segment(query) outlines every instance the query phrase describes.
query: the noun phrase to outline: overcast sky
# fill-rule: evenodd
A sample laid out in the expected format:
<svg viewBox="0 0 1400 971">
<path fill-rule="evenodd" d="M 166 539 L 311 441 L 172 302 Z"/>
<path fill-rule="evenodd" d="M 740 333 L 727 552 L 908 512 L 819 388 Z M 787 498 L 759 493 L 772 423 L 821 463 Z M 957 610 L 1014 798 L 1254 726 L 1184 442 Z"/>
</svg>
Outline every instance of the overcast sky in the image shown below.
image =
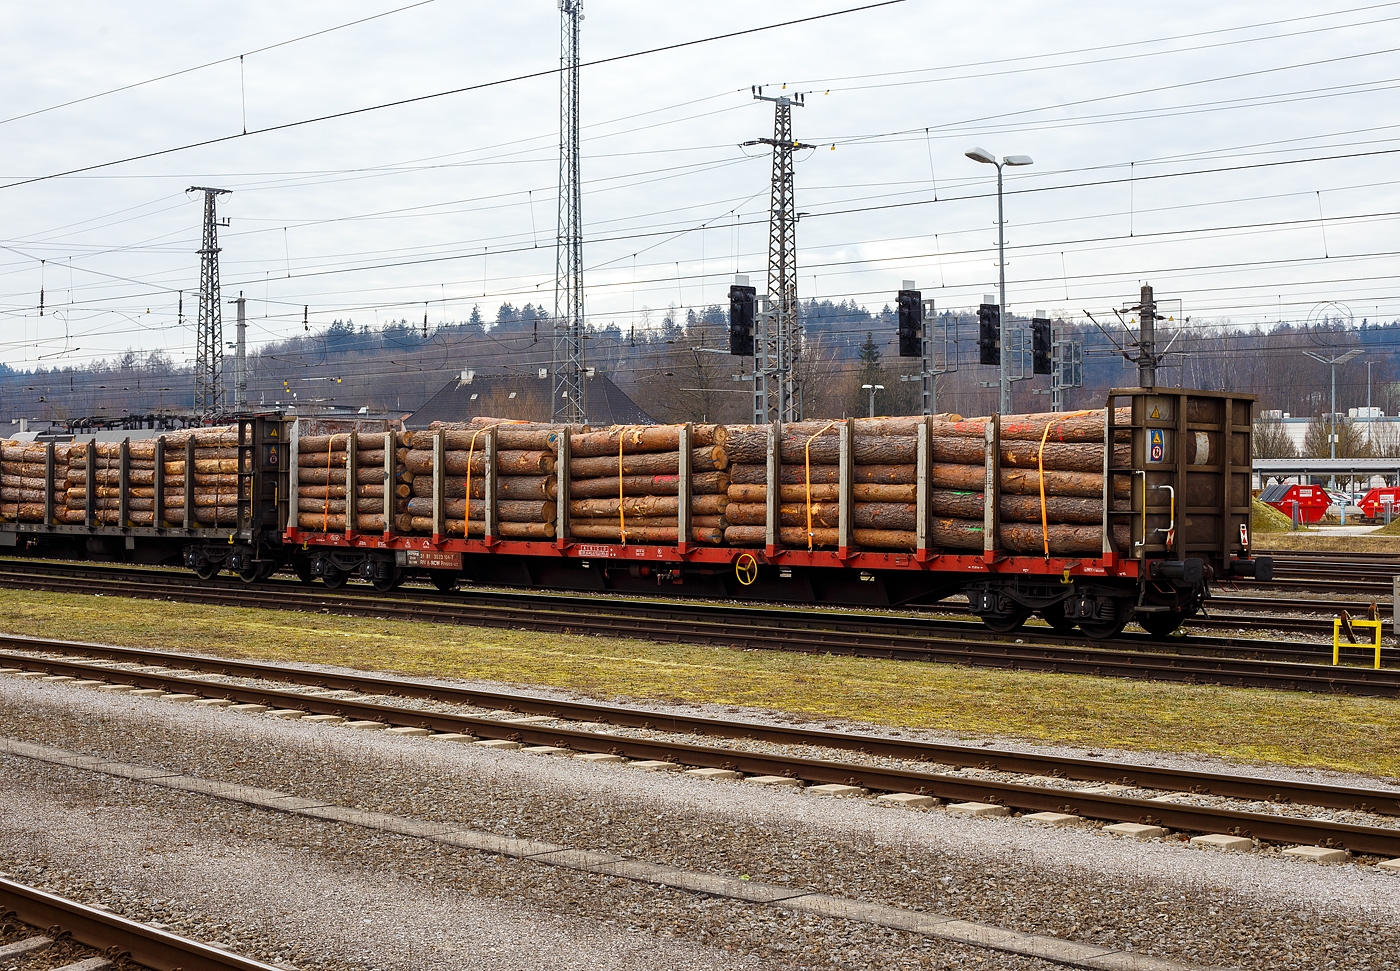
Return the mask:
<svg viewBox="0 0 1400 971">
<path fill-rule="evenodd" d="M 658 323 L 668 307 L 720 303 L 737 269 L 764 289 L 770 157 L 738 143 L 772 134 L 773 106 L 753 100 L 750 85 L 808 94 L 793 118 L 796 137 L 820 147 L 798 153 L 799 294 L 881 307 L 910 278 L 941 308 L 968 308 L 996 288 L 995 170 L 963 156 L 973 146 L 1034 157 L 1033 167 L 1007 171 L 1008 304 L 1069 314 L 1127 305 L 1146 281 L 1195 319 L 1249 324 L 1306 319 L 1326 308 L 1373 320 L 1398 316 L 1395 163 L 1400 156 L 1400 3 L 1207 2 L 958 4 L 911 1 L 583 69 L 581 81 L 587 310 L 592 323 Z M 71 2 L 5 5 L 0 30 L 0 359 L 14 367 L 78 363 L 161 347 L 182 361 L 193 355 L 201 202 L 192 185 L 233 189 L 220 200 L 223 296 L 247 295 L 252 341 L 287 337 L 341 318 L 360 324 L 464 319 L 476 304 L 489 317 L 502 301 L 553 306 L 559 109 L 554 73 L 262 134 L 268 127 L 558 68 L 560 15 L 555 3 L 381 0 L 330 3 Z M 584 0 L 585 62 L 858 6 L 857 2 L 665 4 Z M 177 326 L 178 291 L 184 291 L 185 328 Z"/>
</svg>

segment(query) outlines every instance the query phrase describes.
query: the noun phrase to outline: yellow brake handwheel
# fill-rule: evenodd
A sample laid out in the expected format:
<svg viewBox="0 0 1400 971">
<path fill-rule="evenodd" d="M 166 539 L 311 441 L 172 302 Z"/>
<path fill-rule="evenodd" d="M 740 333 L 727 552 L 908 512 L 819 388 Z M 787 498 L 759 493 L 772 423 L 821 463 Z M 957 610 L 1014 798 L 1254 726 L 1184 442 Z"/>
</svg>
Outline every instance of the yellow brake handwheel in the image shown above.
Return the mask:
<svg viewBox="0 0 1400 971">
<path fill-rule="evenodd" d="M 758 561 L 752 553 L 744 553 L 735 560 L 735 569 L 736 577 L 742 585 L 748 586 L 754 583 L 758 575 Z"/>
</svg>

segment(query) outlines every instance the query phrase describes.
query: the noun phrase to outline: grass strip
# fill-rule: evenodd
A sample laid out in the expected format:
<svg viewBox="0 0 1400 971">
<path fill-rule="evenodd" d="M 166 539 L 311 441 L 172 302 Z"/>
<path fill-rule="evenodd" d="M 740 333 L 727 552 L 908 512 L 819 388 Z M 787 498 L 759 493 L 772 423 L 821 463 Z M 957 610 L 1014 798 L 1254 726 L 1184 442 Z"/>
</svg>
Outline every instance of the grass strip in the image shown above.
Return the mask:
<svg viewBox="0 0 1400 971">
<path fill-rule="evenodd" d="M 465 678 L 518 686 L 567 689 L 592 698 L 643 704 L 655 702 L 742 706 L 791 714 L 812 722 L 840 719 L 893 728 L 953 732 L 967 739 L 1004 738 L 1141 751 L 1196 753 L 1250 763 L 1327 768 L 1387 777 L 1400 776 L 1400 719 L 1391 700 L 967 668 L 959 666 L 796 654 L 592 637 L 78 595 L 0 590 L 0 615 L 7 633 L 252 659 L 341 665 L 370 672 Z"/>
</svg>

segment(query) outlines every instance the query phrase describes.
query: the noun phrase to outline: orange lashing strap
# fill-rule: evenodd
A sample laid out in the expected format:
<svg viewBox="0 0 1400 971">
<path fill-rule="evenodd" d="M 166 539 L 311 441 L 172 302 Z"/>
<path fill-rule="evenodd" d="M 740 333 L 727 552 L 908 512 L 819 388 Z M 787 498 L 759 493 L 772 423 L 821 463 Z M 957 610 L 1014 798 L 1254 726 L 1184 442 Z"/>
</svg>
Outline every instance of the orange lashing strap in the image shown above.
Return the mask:
<svg viewBox="0 0 1400 971">
<path fill-rule="evenodd" d="M 837 424 L 838 420 L 833 420 L 809 438 L 804 448 L 805 461 L 804 480 L 806 504 L 806 517 L 809 551 L 813 549 L 814 541 L 812 518 L 812 506 L 810 472 L 810 446 L 815 439 Z M 774 483 L 771 487 L 779 490 L 779 504 L 781 507 L 781 483 Z M 781 532 L 781 513 L 780 515 L 779 532 Z"/>
<path fill-rule="evenodd" d="M 627 532 L 625 526 L 625 513 L 624 478 L 623 474 L 624 468 L 624 450 L 625 430 L 619 434 L 618 468 L 619 488 L 619 543 L 626 545 Z"/>
<path fill-rule="evenodd" d="M 463 539 L 468 539 L 470 534 L 470 512 L 471 492 L 470 488 L 471 482 L 471 464 L 477 436 L 491 426 L 474 431 L 469 443 L 465 489 Z M 446 451 L 444 447 L 444 464 L 446 461 Z M 444 516 L 444 528 L 446 528 L 445 515 Z M 488 474 L 490 470 L 485 470 Z"/>
<path fill-rule="evenodd" d="M 1071 418 L 1084 416 L 1093 413 L 1089 411 L 1080 411 L 1062 416 L 1048 421 L 1044 430 L 1037 456 L 1042 524 L 1042 534 L 1044 546 L 1044 559 L 1048 562 L 1049 556 L 1047 504 L 1044 477 L 1043 454 L 1051 427 L 1058 422 Z"/>
<path fill-rule="evenodd" d="M 323 533 L 329 532 L 328 524 L 330 497 L 330 475 L 333 459 L 334 433 L 330 437 L 327 455 L 327 473 L 326 494 L 323 511 Z M 347 500 L 353 488 L 347 481 Z M 188 475 L 191 470 L 187 470 Z"/>
</svg>

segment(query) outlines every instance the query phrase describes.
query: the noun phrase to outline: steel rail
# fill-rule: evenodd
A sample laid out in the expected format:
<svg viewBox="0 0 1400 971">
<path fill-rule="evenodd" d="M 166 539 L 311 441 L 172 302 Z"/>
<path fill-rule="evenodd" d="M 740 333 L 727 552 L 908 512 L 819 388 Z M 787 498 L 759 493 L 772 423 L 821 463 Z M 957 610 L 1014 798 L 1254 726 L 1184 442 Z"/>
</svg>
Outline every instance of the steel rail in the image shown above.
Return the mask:
<svg viewBox="0 0 1400 971">
<path fill-rule="evenodd" d="M 416 601 L 446 605 L 472 603 L 527 602 L 533 605 L 576 605 L 581 598 L 567 593 L 511 590 L 483 590 L 461 589 L 449 594 L 431 594 L 425 589 L 408 594 L 400 587 L 390 594 L 364 592 L 361 587 L 338 588 L 334 595 L 336 604 L 343 598 L 401 599 L 411 595 Z M 211 589 L 246 590 L 250 587 L 222 578 L 204 582 L 184 572 L 76 564 L 50 565 L 41 561 L 38 566 L 49 575 L 95 577 L 110 582 L 139 576 L 195 590 Z M 905 611 L 904 615 L 821 612 L 821 617 L 835 624 L 862 623 L 861 629 L 875 629 L 873 625 L 914 624 L 940 623 L 920 615 L 935 614 L 968 615 L 969 606 L 956 601 L 941 601 L 934 604 L 884 608 Z M 1370 608 L 1367 602 L 1301 599 L 1282 603 L 1275 597 L 1216 597 L 1210 603 L 1215 610 L 1223 607 L 1243 610 L 1319 612 L 1346 610 L 1358 615 Z M 1193 616 L 1188 625 L 1226 628 L 1244 625 L 1330 633 L 1330 619 L 1217 614 L 1210 617 Z M 760 606 L 743 606 L 695 598 L 670 605 L 673 611 L 715 610 L 780 613 L 785 621 L 793 617 L 791 609 Z M 291 595 L 332 596 L 330 592 L 298 583 L 272 581 L 251 589 L 279 588 Z M 612 601 L 620 609 L 664 609 L 662 603 L 644 594 L 627 593 L 625 599 Z M 19 570 L 19 577 L 34 577 L 33 560 L 0 560 L 0 585 L 6 581 L 7 571 Z M 1201 642 L 1201 646 L 1213 649 L 1240 646 L 1253 652 L 1262 646 L 1251 639 L 1242 640 L 1227 638 L 1220 642 Z M 1301 656 L 1322 651 L 1325 645 L 1318 645 L 1314 651 L 1267 652 L 1282 660 L 1284 655 Z M 1055 636 L 1049 628 L 1022 628 L 1025 633 Z M 1129 635 L 1111 642 L 1139 643 L 1144 637 L 1140 635 Z M 995 636 L 984 628 L 972 626 L 967 632 Z M 1378 602 L 1382 614 L 1391 610 L 1389 601 Z M 1080 643 L 1078 635 L 1060 635 Z"/>
<path fill-rule="evenodd" d="M 0 914 L 12 912 L 20 922 L 42 929 L 54 929 L 85 945 L 100 949 L 112 960 L 124 955 L 134 963 L 159 971 L 278 971 L 271 965 L 195 941 L 7 879 L 0 878 Z"/>
<path fill-rule="evenodd" d="M 788 755 L 751 752 L 737 749 L 514 723 L 474 716 L 400 708 L 366 701 L 312 697 L 298 692 L 222 684 L 167 674 L 134 672 L 99 665 L 0 654 L 0 659 L 80 674 L 87 678 L 148 687 L 304 711 L 535 745 L 557 746 L 581 752 L 606 752 L 634 759 L 648 759 L 762 775 L 786 775 L 810 784 L 850 784 L 877 791 L 921 793 L 952 801 L 993 803 L 1024 812 L 1058 811 L 1100 820 L 1141 822 L 1196 832 L 1233 832 L 1272 842 L 1339 846 L 1361 854 L 1400 855 L 1400 828 L 1368 826 L 1213 807 L 1200 807 L 1098 793 L 962 777 L 913 769 L 846 763 Z M 1368 792 L 1378 805 L 1388 800 L 1400 810 L 1392 795 Z"/>
<path fill-rule="evenodd" d="M 37 652 L 67 653 L 131 663 L 156 663 L 219 675 L 284 682 L 334 690 L 432 700 L 527 715 L 538 715 L 684 734 L 831 748 L 901 759 L 1119 784 L 1230 797 L 1400 815 L 1400 792 L 1119 763 L 806 728 L 773 725 L 586 702 L 543 699 L 517 693 L 436 684 L 409 679 L 313 671 L 264 662 L 207 657 L 109 645 L 0 636 L 0 645 Z M 216 698 L 224 686 L 201 679 L 112 668 L 83 662 L 66 662 L 0 651 L 0 662 L 30 669 L 62 669 L 116 683 L 139 683 L 156 689 L 174 684 L 189 693 Z M 388 707 L 397 724 L 410 724 L 418 710 Z M 277 692 L 269 696 L 278 701 L 301 701 L 309 696 L 295 692 Z M 318 705 L 336 708 L 337 699 L 312 699 Z M 318 713 L 339 714 L 337 709 Z"/>
<path fill-rule="evenodd" d="M 501 604 L 497 594 L 480 594 L 476 603 L 425 602 L 397 597 L 342 597 L 339 592 L 243 585 L 176 588 L 184 600 L 221 605 L 336 612 L 343 615 L 422 621 L 435 618 L 466 625 L 606 636 L 622 636 L 795 652 L 962 664 L 983 667 L 1286 690 L 1317 691 L 1375 697 L 1400 697 L 1400 668 L 1335 667 L 1287 660 L 1256 660 L 1181 653 L 1201 644 L 1206 652 L 1222 645 L 1174 641 L 1175 651 L 1143 651 L 1151 641 L 1103 642 L 1098 646 L 1023 643 L 1028 635 L 996 635 L 980 630 L 948 634 L 889 615 L 801 614 L 793 610 L 610 600 L 604 612 L 596 600 L 574 597 L 541 597 L 552 605 L 544 609 Z M 138 581 L 110 581 L 102 590 L 157 599 L 172 592 L 149 578 Z M 65 590 L 76 593 L 95 593 L 90 583 L 39 580 L 22 576 L 2 579 L 9 586 Z M 1269 653 L 1268 645 L 1244 640 L 1235 651 Z M 695 619 L 696 612 L 710 613 L 711 618 Z"/>
</svg>

